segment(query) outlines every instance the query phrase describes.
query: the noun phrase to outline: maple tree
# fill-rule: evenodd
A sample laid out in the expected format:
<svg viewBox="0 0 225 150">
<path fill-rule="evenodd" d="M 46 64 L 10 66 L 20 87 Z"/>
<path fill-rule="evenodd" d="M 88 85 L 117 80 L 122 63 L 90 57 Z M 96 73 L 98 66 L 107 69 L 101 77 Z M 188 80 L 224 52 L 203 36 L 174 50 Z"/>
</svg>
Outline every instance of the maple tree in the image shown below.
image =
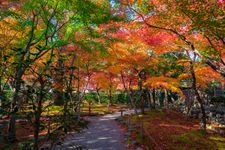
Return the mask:
<svg viewBox="0 0 225 150">
<path fill-rule="evenodd" d="M 224 83 L 225 67 L 224 46 L 225 42 L 224 13 L 225 4 L 224 0 L 206 1 L 172 0 L 114 0 L 110 1 L 104 0 L 76 0 L 72 1 L 38 0 L 21 0 L 17 1 L 1 1 L 0 24 L 0 94 L 4 96 L 5 89 L 10 85 L 12 94 L 9 98 L 11 104 L 9 114 L 10 118 L 8 130 L 8 140 L 12 142 L 16 141 L 16 116 L 25 102 L 20 98 L 26 95 L 33 106 L 34 132 L 35 141 L 34 149 L 38 149 L 38 141 L 42 114 L 47 106 L 54 105 L 62 106 L 62 129 L 66 134 L 69 129 L 70 116 L 75 115 L 78 123 L 81 118 L 81 105 L 85 100 L 85 94 L 96 91 L 99 103 L 101 103 L 100 91 L 108 95 L 108 106 L 113 105 L 114 99 L 114 93 L 121 92 L 128 96 L 130 105 L 137 115 L 140 108 L 143 115 L 147 103 L 149 107 L 155 109 L 157 105 L 169 108 L 169 103 L 173 103 L 170 99 L 172 94 L 177 95 L 182 99 L 186 97 L 181 89 L 187 88 L 192 90 L 194 96 L 200 105 L 202 116 L 203 129 L 206 129 L 206 123 L 205 102 L 202 94 L 211 82 L 215 81 Z M 49 91 L 50 98 L 45 95 Z"/>
<path fill-rule="evenodd" d="M 206 125 L 203 100 L 199 95 L 196 83 L 195 64 L 195 60 L 191 59 L 191 55 L 194 55 L 198 57 L 205 63 L 209 65 L 213 69 L 223 75 L 223 64 L 222 51 L 218 49 L 216 50 L 214 45 L 216 40 L 222 44 L 223 42 L 223 35 L 217 33 L 223 33 L 222 28 L 220 28 L 221 16 L 223 16 L 223 2 L 219 2 L 215 1 L 205 3 L 204 1 L 199 2 L 193 1 L 192 2 L 186 1 L 156 1 L 158 0 L 150 1 L 131 1 L 127 0 L 125 1 L 121 1 L 122 5 L 130 10 L 130 20 L 135 20 L 136 22 L 140 22 L 146 26 L 147 30 L 154 30 L 159 35 L 158 33 L 162 33 L 163 37 L 169 37 L 167 42 L 167 38 L 162 42 L 162 38 L 158 39 L 151 35 L 156 43 L 148 40 L 152 38 L 148 38 L 143 40 L 154 47 L 157 52 L 157 47 L 154 46 L 159 42 L 173 43 L 174 44 L 167 44 L 160 50 L 161 54 L 169 50 L 170 51 L 181 51 L 186 50 L 187 54 L 191 61 L 190 64 L 190 70 L 192 77 L 192 87 L 198 100 L 201 105 L 203 116 L 202 120 Z M 216 9 L 220 10 L 216 14 L 212 13 Z M 216 21 L 212 23 L 213 17 Z M 164 45 L 159 44 L 159 48 Z M 190 49 L 192 54 L 188 54 Z M 146 28 L 143 32 L 146 33 Z M 215 22 L 218 21 L 218 24 Z M 217 29 L 217 25 L 219 26 Z"/>
</svg>

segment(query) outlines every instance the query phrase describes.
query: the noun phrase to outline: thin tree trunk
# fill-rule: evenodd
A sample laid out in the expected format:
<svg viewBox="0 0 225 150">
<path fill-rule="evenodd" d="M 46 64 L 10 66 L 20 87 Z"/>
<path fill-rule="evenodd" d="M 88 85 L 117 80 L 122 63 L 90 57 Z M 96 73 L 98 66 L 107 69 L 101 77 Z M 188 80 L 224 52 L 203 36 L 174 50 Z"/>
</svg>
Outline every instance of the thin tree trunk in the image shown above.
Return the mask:
<svg viewBox="0 0 225 150">
<path fill-rule="evenodd" d="M 35 117 L 34 128 L 35 126 L 34 135 L 34 150 L 38 150 L 38 141 L 39 137 L 40 125 L 40 119 L 42 111 L 42 107 L 43 95 L 43 87 L 42 86 L 40 90 L 41 90 L 38 97 L 38 103 L 37 112 L 35 112 Z"/>
<path fill-rule="evenodd" d="M 63 114 L 63 125 L 64 133 L 67 134 L 67 129 L 68 115 L 68 100 L 66 96 L 65 98 L 65 92 L 63 92 L 63 99 L 64 103 Z"/>
<path fill-rule="evenodd" d="M 144 114 L 145 113 L 144 106 L 144 98 L 145 97 L 141 96 L 141 113 Z"/>
<path fill-rule="evenodd" d="M 153 103 L 152 108 L 155 109 L 156 107 L 156 92 L 154 88 L 152 91 L 152 95 Z"/>
<path fill-rule="evenodd" d="M 78 103 L 76 107 L 77 118 L 77 122 L 81 121 L 80 120 L 80 105 L 81 101 L 80 88 L 80 63 L 78 59 L 78 75 L 77 80 L 78 84 L 77 88 L 77 92 L 78 96 L 77 94 L 78 98 L 77 96 L 78 100 L 77 98 L 78 102 Z"/>
<path fill-rule="evenodd" d="M 101 99 L 100 95 L 99 90 L 96 90 L 97 93 L 98 103 L 101 104 Z"/>
<path fill-rule="evenodd" d="M 206 122 L 207 124 L 206 119 L 206 115 L 204 106 L 204 102 L 200 95 L 198 91 L 197 86 L 196 76 L 194 70 L 194 64 L 191 60 L 190 65 L 190 69 L 193 81 L 192 86 L 193 90 L 194 89 L 197 100 L 199 102 L 202 115 L 201 119 L 202 123 L 202 129 L 206 131 Z"/>
<path fill-rule="evenodd" d="M 132 96 L 132 92 L 130 88 L 129 91 L 126 85 L 124 77 L 122 71 L 121 72 L 121 77 L 124 88 L 129 98 L 132 109 L 133 108 L 136 115 L 138 114 L 136 106 L 134 102 L 134 100 Z"/>
<path fill-rule="evenodd" d="M 110 87 L 109 92 L 109 102 L 108 106 L 112 106 L 113 105 L 112 98 L 112 91 Z"/>
<path fill-rule="evenodd" d="M 150 92 L 147 88 L 146 91 L 148 102 L 148 107 L 151 108 L 152 106 L 152 102 L 151 104 L 152 97 Z"/>
<path fill-rule="evenodd" d="M 15 142 L 16 138 L 16 112 L 18 111 L 18 107 L 17 103 L 19 98 L 18 95 L 20 89 L 21 81 L 20 83 L 20 78 L 16 80 L 14 81 L 16 81 L 15 84 L 16 84 L 14 93 L 13 94 L 12 101 L 11 105 L 10 118 L 8 129 L 8 141 L 11 142 Z"/>
<path fill-rule="evenodd" d="M 141 113 L 144 114 L 144 100 L 143 93 L 142 80 L 140 76 L 139 79 L 139 85 L 138 83 L 139 87 L 139 90 L 140 94 L 139 98 L 140 96 L 141 109 Z"/>
<path fill-rule="evenodd" d="M 135 101 L 132 95 L 133 95 L 133 91 L 131 89 L 130 92 L 128 90 L 127 93 L 130 100 L 130 103 L 132 107 L 133 108 L 136 115 L 138 114 L 137 108 L 135 102 Z"/>
<path fill-rule="evenodd" d="M 168 93 L 166 89 L 164 89 L 164 95 L 165 93 L 164 102 L 164 107 L 168 109 Z"/>
</svg>

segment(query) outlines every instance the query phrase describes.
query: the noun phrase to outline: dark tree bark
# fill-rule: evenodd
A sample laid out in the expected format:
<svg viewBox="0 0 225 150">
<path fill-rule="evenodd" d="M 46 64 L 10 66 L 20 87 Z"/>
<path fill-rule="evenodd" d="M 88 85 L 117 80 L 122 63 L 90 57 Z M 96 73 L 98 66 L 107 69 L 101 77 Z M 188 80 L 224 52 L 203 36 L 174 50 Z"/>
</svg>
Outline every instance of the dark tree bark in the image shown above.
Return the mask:
<svg viewBox="0 0 225 150">
<path fill-rule="evenodd" d="M 156 92 L 154 88 L 152 91 L 153 103 L 152 108 L 155 109 L 156 107 Z"/>
<path fill-rule="evenodd" d="M 62 57 L 60 53 L 59 56 L 55 70 L 56 73 L 54 77 L 55 87 L 55 88 L 53 92 L 53 100 L 55 105 L 63 105 L 63 94 L 62 90 L 64 86 L 64 81 L 63 83 L 64 79 L 63 80 L 64 72 L 64 62 Z M 62 49 L 58 52 L 61 53 L 62 53 L 63 50 Z"/>
<path fill-rule="evenodd" d="M 40 88 L 40 93 L 38 93 L 38 102 L 37 109 L 35 113 L 34 129 L 34 150 L 38 150 L 38 143 L 40 128 L 40 119 L 42 111 L 42 104 L 44 95 L 43 90 L 44 90 L 44 86 L 42 84 Z"/>
<path fill-rule="evenodd" d="M 14 83 L 15 85 L 14 90 L 15 88 L 15 90 L 13 94 L 11 105 L 10 115 L 10 119 L 8 129 L 8 141 L 11 142 L 15 142 L 16 140 L 16 114 L 19 108 L 18 107 L 19 95 L 18 95 L 20 90 L 21 84 L 21 79 L 23 72 L 22 70 L 17 72 L 19 73 L 15 76 L 18 78 L 16 78 Z"/>
<path fill-rule="evenodd" d="M 190 63 L 190 69 L 192 77 L 192 87 L 195 93 L 197 101 L 199 102 L 202 115 L 201 119 L 202 123 L 202 127 L 204 131 L 205 130 L 206 132 L 206 122 L 207 124 L 206 119 L 206 115 L 204 106 L 204 102 L 199 93 L 197 87 L 197 83 L 196 76 L 194 70 L 194 64 L 191 60 Z"/>
<path fill-rule="evenodd" d="M 109 93 L 109 102 L 108 106 L 112 106 L 113 105 L 112 94 L 112 90 L 110 86 Z"/>
<path fill-rule="evenodd" d="M 98 101 L 99 104 L 101 104 L 101 97 L 99 91 L 101 89 L 97 88 L 96 89 Z"/>
</svg>

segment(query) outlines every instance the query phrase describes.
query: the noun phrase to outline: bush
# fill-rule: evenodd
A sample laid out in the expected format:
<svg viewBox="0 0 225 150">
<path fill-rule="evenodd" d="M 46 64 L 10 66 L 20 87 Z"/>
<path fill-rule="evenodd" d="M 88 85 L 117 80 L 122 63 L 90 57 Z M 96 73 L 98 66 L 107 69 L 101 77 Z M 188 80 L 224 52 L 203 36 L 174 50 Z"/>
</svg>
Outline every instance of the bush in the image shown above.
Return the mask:
<svg viewBox="0 0 225 150">
<path fill-rule="evenodd" d="M 2 94 L 1 96 L 0 94 L 1 103 L 2 101 L 2 104 L 3 108 L 5 104 L 6 106 L 9 102 L 10 104 L 10 98 L 12 97 L 13 93 L 13 91 L 9 90 L 4 90 Z"/>
<path fill-rule="evenodd" d="M 223 96 L 219 96 L 217 97 L 212 97 L 211 102 L 213 104 L 220 104 L 221 103 L 225 104 L 225 97 Z"/>
<path fill-rule="evenodd" d="M 124 93 L 121 93 L 117 94 L 117 101 L 124 103 L 127 103 L 129 100 L 128 96 L 126 96 L 128 95 Z"/>
<path fill-rule="evenodd" d="M 32 141 L 28 141 L 26 142 L 22 142 L 18 144 L 18 149 L 21 150 L 32 150 L 33 148 L 33 142 Z"/>
<path fill-rule="evenodd" d="M 85 98 L 85 100 L 89 101 L 87 102 L 93 101 L 97 101 L 98 100 L 97 97 L 97 93 L 93 92 L 89 93 L 86 93 Z"/>
<path fill-rule="evenodd" d="M 116 102 L 123 103 L 127 103 L 129 100 L 128 96 L 126 95 L 128 94 L 122 93 L 115 93 L 111 95 L 113 96 L 112 97 L 113 103 L 118 103 Z M 98 96 L 96 92 L 89 92 L 91 93 L 86 93 L 85 98 L 85 100 L 89 101 L 98 102 Z M 107 103 L 109 99 L 109 95 L 106 93 L 102 92 L 98 93 L 100 94 L 100 98 L 102 103 Z"/>
</svg>

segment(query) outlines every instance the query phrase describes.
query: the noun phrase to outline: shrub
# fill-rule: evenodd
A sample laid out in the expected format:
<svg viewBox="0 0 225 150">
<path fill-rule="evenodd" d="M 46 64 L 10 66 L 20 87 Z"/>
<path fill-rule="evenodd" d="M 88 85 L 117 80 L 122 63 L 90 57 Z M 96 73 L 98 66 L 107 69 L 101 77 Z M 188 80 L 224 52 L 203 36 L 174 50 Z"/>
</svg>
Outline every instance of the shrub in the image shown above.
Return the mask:
<svg viewBox="0 0 225 150">
<path fill-rule="evenodd" d="M 212 97 L 211 102 L 213 104 L 220 104 L 221 103 L 225 104 L 225 97 L 223 96 L 219 96 L 217 97 Z"/>
</svg>

